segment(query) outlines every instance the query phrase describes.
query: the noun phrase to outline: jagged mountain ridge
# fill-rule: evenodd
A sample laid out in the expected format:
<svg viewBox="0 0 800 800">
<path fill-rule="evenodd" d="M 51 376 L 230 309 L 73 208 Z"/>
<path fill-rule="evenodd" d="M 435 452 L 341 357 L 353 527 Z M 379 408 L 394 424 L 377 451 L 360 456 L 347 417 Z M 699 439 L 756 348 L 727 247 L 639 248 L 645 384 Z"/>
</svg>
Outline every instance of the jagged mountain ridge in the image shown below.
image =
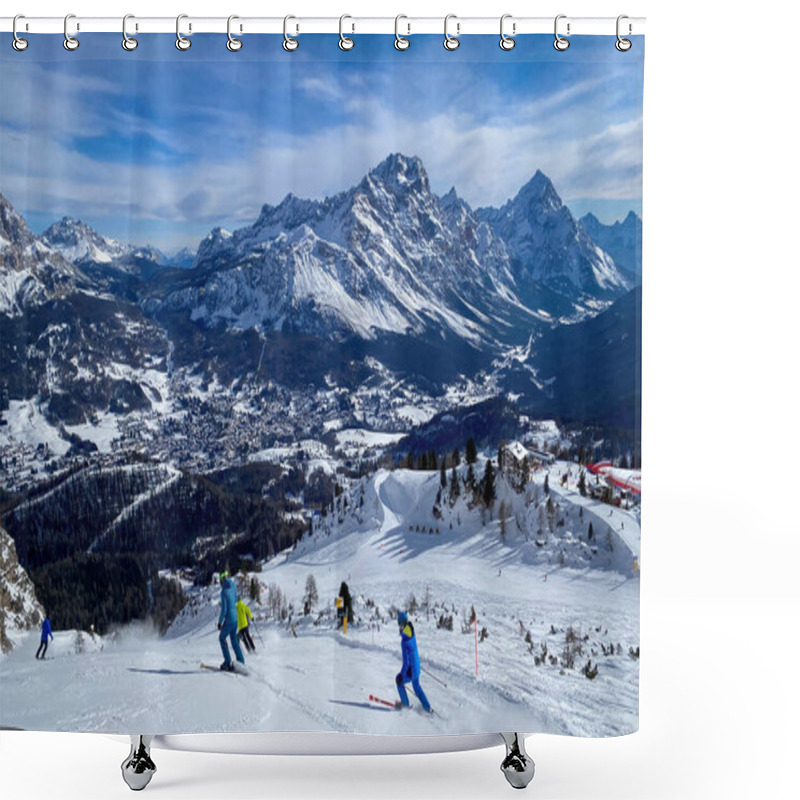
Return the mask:
<svg viewBox="0 0 800 800">
<path fill-rule="evenodd" d="M 136 247 L 102 235 L 84 222 L 68 217 L 64 217 L 42 233 L 40 239 L 49 247 L 58 252 L 67 260 L 80 267 L 101 287 L 116 294 L 123 294 L 130 300 L 133 296 L 132 291 L 137 281 L 149 279 L 166 264 L 166 256 L 153 246 Z"/>
<path fill-rule="evenodd" d="M 623 221 L 616 220 L 612 225 L 604 225 L 590 212 L 580 219 L 580 223 L 595 242 L 613 257 L 619 269 L 628 275 L 631 281 L 635 283 L 640 283 L 642 279 L 642 220 L 631 210 Z"/>
<path fill-rule="evenodd" d="M 29 576 L 19 562 L 14 540 L 4 528 L 0 525 L 0 652 L 7 653 L 13 649 L 19 636 L 24 634 L 40 625 L 44 619 L 44 610 L 37 598 L 35 588 Z"/>
<path fill-rule="evenodd" d="M 486 207 L 477 209 L 478 218 L 488 223 L 505 244 L 509 252 L 512 268 L 522 299 L 529 303 L 537 303 L 543 285 L 560 298 L 562 302 L 553 301 L 555 315 L 574 316 L 583 312 L 595 313 L 629 288 L 629 283 L 619 272 L 612 258 L 593 242 L 583 227 L 578 224 L 568 207 L 564 205 L 549 178 L 539 171 L 520 189 L 516 196 L 500 208 Z"/>
<path fill-rule="evenodd" d="M 158 399 L 159 372 L 166 372 L 167 344 L 159 327 L 145 317 L 138 306 L 117 295 L 108 294 L 96 280 L 32 233 L 21 215 L 0 194 L 0 362 L 3 366 L 2 389 L 8 401 L 38 397 L 44 411 L 52 420 L 75 424 L 87 421 L 95 411 L 123 412 L 138 408 L 148 408 Z"/>
<path fill-rule="evenodd" d="M 529 326 L 544 316 L 526 309 L 516 296 L 505 246 L 453 191 L 441 199 L 433 194 L 421 160 L 394 154 L 371 171 L 357 186 L 321 201 L 304 200 L 290 194 L 277 206 L 265 205 L 254 224 L 230 233 L 217 227 L 200 244 L 191 276 L 180 276 L 149 299 L 147 307 L 188 311 L 192 318 L 209 324 L 291 331 L 343 338 L 354 336 L 369 340 L 384 334 L 421 335 L 430 330 L 446 330 L 478 347 L 496 334 L 496 328 L 513 328 L 524 320 Z"/>
</svg>

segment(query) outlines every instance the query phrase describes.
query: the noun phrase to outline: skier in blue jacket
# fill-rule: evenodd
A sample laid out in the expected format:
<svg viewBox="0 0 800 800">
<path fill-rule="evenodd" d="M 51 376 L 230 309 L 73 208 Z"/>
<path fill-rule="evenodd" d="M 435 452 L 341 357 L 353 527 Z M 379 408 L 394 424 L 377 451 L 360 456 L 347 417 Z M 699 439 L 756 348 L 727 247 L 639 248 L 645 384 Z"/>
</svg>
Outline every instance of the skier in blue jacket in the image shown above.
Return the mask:
<svg viewBox="0 0 800 800">
<path fill-rule="evenodd" d="M 417 696 L 426 712 L 431 712 L 431 706 L 419 682 L 421 669 L 419 655 L 413 626 L 405 612 L 400 611 L 397 618 L 400 635 L 403 661 L 400 673 L 396 677 L 396 682 L 402 705 L 406 707 L 410 706 L 405 684 L 410 681 Z"/>
<path fill-rule="evenodd" d="M 44 621 L 42 624 L 40 644 L 36 654 L 36 659 L 44 660 L 48 645 L 48 639 L 53 640 L 53 636 L 50 622 L 48 617 L 46 615 Z"/>
<path fill-rule="evenodd" d="M 219 639 L 224 660 L 219 669 L 226 671 L 234 671 L 229 649 L 226 640 L 230 638 L 238 662 L 244 665 L 245 661 L 238 639 L 237 591 L 227 571 L 220 574 L 221 594 L 221 609 L 218 626 L 220 632 Z"/>
</svg>

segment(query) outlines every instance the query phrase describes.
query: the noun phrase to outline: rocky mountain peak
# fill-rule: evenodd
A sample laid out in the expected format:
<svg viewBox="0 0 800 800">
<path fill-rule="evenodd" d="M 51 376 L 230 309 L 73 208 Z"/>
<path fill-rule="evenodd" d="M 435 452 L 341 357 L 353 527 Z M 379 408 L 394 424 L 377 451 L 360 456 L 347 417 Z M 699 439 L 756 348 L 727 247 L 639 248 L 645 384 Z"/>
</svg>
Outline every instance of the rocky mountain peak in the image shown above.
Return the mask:
<svg viewBox="0 0 800 800">
<path fill-rule="evenodd" d="M 0 646 L 4 654 L 12 650 L 19 635 L 38 627 L 44 619 L 44 611 L 36 596 L 35 589 L 28 575 L 19 563 L 15 544 L 10 535 L 4 528 L 0 527 Z"/>
</svg>

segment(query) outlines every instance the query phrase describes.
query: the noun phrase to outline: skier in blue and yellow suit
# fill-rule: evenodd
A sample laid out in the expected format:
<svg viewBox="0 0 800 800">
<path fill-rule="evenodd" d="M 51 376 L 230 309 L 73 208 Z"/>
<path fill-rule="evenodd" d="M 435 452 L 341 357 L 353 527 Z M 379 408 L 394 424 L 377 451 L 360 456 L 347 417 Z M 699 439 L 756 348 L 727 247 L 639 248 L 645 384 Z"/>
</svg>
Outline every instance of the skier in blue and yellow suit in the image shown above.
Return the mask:
<svg viewBox="0 0 800 800">
<path fill-rule="evenodd" d="M 224 659 L 223 665 L 219 666 L 221 670 L 230 671 L 234 669 L 226 639 L 230 638 L 237 660 L 244 666 L 245 660 L 238 639 L 237 591 L 234 584 L 230 578 L 228 572 L 224 572 L 220 575 L 221 593 L 221 609 L 218 626 L 220 632 L 219 639 Z"/>
<path fill-rule="evenodd" d="M 410 681 L 417 696 L 426 712 L 431 712 L 431 706 L 419 682 L 421 669 L 416 639 L 413 626 L 405 612 L 400 611 L 397 618 L 401 640 L 401 645 L 403 661 L 401 670 L 396 677 L 397 688 L 403 706 L 410 707 L 409 699 L 404 684 Z"/>
</svg>

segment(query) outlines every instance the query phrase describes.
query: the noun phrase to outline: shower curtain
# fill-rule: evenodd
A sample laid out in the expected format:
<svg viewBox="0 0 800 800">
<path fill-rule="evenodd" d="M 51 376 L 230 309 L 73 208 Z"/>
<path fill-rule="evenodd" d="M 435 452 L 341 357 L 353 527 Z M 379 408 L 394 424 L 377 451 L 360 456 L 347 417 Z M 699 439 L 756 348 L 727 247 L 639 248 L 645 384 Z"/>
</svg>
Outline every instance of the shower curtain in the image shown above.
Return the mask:
<svg viewBox="0 0 800 800">
<path fill-rule="evenodd" d="M 641 206 L 643 37 L 624 53 L 613 36 L 576 36 L 565 51 L 546 35 L 521 36 L 513 49 L 498 48 L 498 36 L 465 36 L 452 51 L 435 35 L 412 35 L 405 50 L 386 35 L 355 35 L 348 50 L 336 35 L 303 35 L 293 52 L 275 35 L 244 36 L 237 51 L 219 34 L 195 34 L 186 50 L 167 34 L 143 35 L 136 49 L 122 49 L 118 34 L 83 34 L 76 50 L 57 35 L 30 36 L 26 50 L 0 47 L 0 508 L 2 515 L 1 725 L 40 730 L 174 733 L 300 731 L 431 735 L 519 730 L 599 737 L 631 733 L 638 725 L 641 456 L 640 444 Z"/>
</svg>

